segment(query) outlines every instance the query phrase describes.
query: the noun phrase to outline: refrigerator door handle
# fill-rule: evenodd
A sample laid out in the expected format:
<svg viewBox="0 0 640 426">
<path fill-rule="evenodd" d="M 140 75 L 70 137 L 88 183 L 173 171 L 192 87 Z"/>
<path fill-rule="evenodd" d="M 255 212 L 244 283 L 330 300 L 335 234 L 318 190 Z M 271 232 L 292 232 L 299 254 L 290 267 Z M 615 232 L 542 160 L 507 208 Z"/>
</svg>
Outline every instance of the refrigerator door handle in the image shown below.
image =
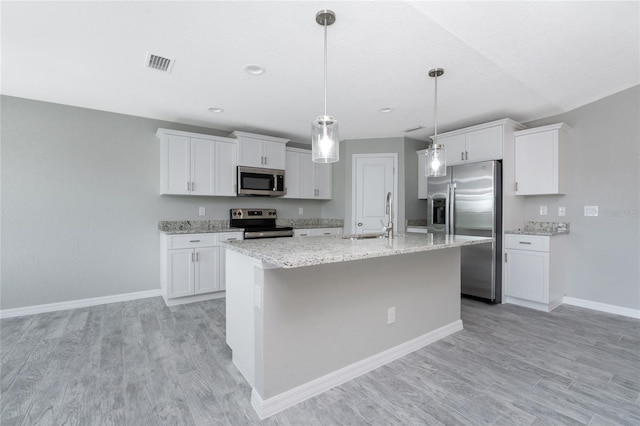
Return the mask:
<svg viewBox="0 0 640 426">
<path fill-rule="evenodd" d="M 448 185 L 446 208 L 446 219 L 447 225 L 446 234 L 455 234 L 455 199 L 456 185 L 457 184 L 453 183 Z"/>
</svg>

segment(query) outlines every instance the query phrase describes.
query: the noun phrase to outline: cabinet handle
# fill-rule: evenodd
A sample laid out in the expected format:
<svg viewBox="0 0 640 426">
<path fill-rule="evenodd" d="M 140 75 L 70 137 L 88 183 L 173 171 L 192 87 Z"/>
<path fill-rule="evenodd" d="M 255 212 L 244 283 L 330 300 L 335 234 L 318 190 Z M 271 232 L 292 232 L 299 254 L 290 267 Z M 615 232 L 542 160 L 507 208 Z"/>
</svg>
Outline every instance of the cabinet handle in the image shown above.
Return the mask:
<svg viewBox="0 0 640 426">
<path fill-rule="evenodd" d="M 201 241 L 199 240 L 191 240 L 188 242 L 192 243 L 196 243 Z"/>
<path fill-rule="evenodd" d="M 226 241 L 233 241 L 237 240 L 237 238 L 227 238 Z"/>
<path fill-rule="evenodd" d="M 192 264 L 194 261 L 194 254 L 192 251 L 191 258 Z"/>
<path fill-rule="evenodd" d="M 325 232 L 324 235 L 331 235 L 331 233 L 329 232 Z"/>
<path fill-rule="evenodd" d="M 505 263 L 509 262 L 508 261 L 508 253 L 505 253 Z"/>
<path fill-rule="evenodd" d="M 515 191 L 518 191 L 518 182 L 515 182 Z"/>
<path fill-rule="evenodd" d="M 468 160 L 468 151 L 465 151 L 465 160 Z"/>
<path fill-rule="evenodd" d="M 530 242 L 519 241 L 519 244 L 524 244 L 529 245 L 532 243 Z"/>
<path fill-rule="evenodd" d="M 190 182 L 187 181 L 186 184 L 186 191 L 189 192 L 190 190 Z"/>
<path fill-rule="evenodd" d="M 269 158 L 266 156 L 264 158 L 264 164 L 267 165 L 268 163 L 267 159 Z"/>
<path fill-rule="evenodd" d="M 199 260 L 199 253 L 196 252 L 196 262 L 200 261 Z"/>
<path fill-rule="evenodd" d="M 464 152 L 461 152 L 461 161 L 464 161 Z"/>
</svg>

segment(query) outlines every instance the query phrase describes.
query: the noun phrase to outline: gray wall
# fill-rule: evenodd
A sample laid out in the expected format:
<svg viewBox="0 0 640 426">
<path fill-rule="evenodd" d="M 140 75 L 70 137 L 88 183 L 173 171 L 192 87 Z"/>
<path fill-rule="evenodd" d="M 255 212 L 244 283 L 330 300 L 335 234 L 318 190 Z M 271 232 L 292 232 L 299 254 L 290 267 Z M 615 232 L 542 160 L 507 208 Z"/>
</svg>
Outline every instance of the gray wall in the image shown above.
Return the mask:
<svg viewBox="0 0 640 426">
<path fill-rule="evenodd" d="M 227 132 L 105 112 L 3 96 L 0 100 L 2 116 L 1 141 L 1 263 L 0 308 L 6 309 L 156 289 L 160 287 L 158 220 L 226 219 L 231 207 L 276 207 L 281 218 L 342 218 L 342 216 L 323 216 L 323 207 L 329 201 L 215 197 L 159 196 L 159 143 L 154 134 L 161 127 L 225 136 Z M 206 207 L 206 217 L 198 217 L 198 206 Z M 298 207 L 304 207 L 304 215 L 298 215 Z"/>
<path fill-rule="evenodd" d="M 569 267 L 568 296 L 613 305 L 640 310 L 640 86 L 636 86 L 577 109 L 560 115 L 526 123 L 529 128 L 560 122 L 568 124 L 571 128 L 569 145 L 571 156 L 568 166 L 568 190 L 565 196 L 532 196 L 526 198 L 526 220 L 555 221 L 565 219 L 572 225 L 569 237 L 569 254 L 565 260 Z M 583 212 L 584 205 L 599 205 L 599 217 L 584 217 Z M 539 208 L 542 204 L 550 207 L 548 216 L 539 216 Z M 566 218 L 560 218 L 557 214 L 557 206 L 566 206 Z"/>
<path fill-rule="evenodd" d="M 417 150 L 425 149 L 428 145 L 426 141 L 421 141 L 409 138 L 405 138 L 405 173 L 404 177 L 405 183 L 405 217 L 407 220 L 412 219 L 427 219 L 427 200 L 418 199 L 418 173 L 424 173 L 424 170 L 418 170 L 418 157 L 416 153 Z"/>
</svg>

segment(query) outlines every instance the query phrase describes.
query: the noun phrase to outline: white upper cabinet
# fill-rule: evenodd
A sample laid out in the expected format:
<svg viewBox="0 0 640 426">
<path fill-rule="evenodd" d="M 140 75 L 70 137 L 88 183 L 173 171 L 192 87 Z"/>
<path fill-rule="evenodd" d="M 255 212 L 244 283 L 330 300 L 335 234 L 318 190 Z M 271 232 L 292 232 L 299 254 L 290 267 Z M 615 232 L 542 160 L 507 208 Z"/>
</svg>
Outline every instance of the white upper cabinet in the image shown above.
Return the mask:
<svg viewBox="0 0 640 426">
<path fill-rule="evenodd" d="M 438 143 L 444 145 L 447 165 L 453 165 L 478 162 L 490 160 L 498 160 L 503 158 L 503 124 L 500 122 L 494 122 L 442 134 L 437 137 Z"/>
<path fill-rule="evenodd" d="M 158 129 L 156 134 L 161 143 L 161 177 L 160 194 L 223 196 L 234 196 L 236 192 L 237 145 L 234 139 L 178 131 L 166 129 Z"/>
<path fill-rule="evenodd" d="M 417 151 L 418 159 L 418 199 L 428 199 L 428 184 L 426 173 L 426 155 L 427 149 Z"/>
<path fill-rule="evenodd" d="M 551 125 L 515 132 L 515 167 L 516 195 L 565 194 L 566 156 L 568 131 L 569 127 L 563 123 Z"/>
<path fill-rule="evenodd" d="M 308 199 L 331 199 L 332 195 L 332 165 L 324 163 L 313 163 L 311 153 L 309 150 L 293 148 L 286 148 L 286 163 L 285 184 L 287 191 L 285 198 Z"/>
<path fill-rule="evenodd" d="M 256 134 L 236 131 L 229 136 L 237 139 L 238 143 L 238 165 L 263 168 L 280 169 L 285 169 L 285 146 L 288 140 L 284 139 Z"/>
</svg>

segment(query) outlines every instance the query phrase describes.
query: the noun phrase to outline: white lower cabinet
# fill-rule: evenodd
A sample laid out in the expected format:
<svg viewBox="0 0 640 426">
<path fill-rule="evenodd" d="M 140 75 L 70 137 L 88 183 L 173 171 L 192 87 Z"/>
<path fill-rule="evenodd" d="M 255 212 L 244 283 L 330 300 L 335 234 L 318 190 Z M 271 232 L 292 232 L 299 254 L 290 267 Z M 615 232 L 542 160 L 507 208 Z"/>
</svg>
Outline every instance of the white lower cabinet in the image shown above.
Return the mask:
<svg viewBox="0 0 640 426">
<path fill-rule="evenodd" d="M 224 248 L 220 247 L 218 242 L 227 240 L 242 239 L 242 232 L 228 232 L 226 233 L 218 233 L 169 235 L 163 234 L 161 238 L 161 281 L 162 293 L 167 305 L 178 304 L 218 297 L 215 293 L 225 290 L 224 260 Z"/>
<path fill-rule="evenodd" d="M 566 270 L 564 266 L 566 235 L 548 236 L 541 236 L 505 234 L 505 271 L 506 295 L 505 302 L 549 312 L 561 304 L 566 290 Z"/>
<path fill-rule="evenodd" d="M 335 228 L 321 228 L 299 229 L 294 229 L 294 237 L 319 236 L 340 235 L 344 232 L 342 228 L 337 227 Z"/>
</svg>

